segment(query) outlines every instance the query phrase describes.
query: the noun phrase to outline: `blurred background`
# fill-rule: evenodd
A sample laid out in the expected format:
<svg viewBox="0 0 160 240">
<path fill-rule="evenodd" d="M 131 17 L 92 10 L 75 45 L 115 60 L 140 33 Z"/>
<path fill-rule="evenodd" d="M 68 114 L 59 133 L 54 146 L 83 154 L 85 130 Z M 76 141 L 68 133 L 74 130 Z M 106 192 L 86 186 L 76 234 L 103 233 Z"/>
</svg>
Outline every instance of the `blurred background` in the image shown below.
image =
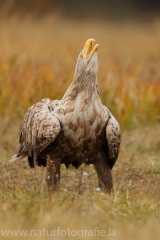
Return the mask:
<svg viewBox="0 0 160 240">
<path fill-rule="evenodd" d="M 77 57 L 87 39 L 92 37 L 100 44 L 99 51 L 99 73 L 98 77 L 100 90 L 103 102 L 114 114 L 124 129 L 136 127 L 143 125 L 154 124 L 160 121 L 160 1 L 156 0 L 152 1 L 146 0 L 117 0 L 113 1 L 109 0 L 60 0 L 62 1 L 54 0 L 0 0 L 0 110 L 2 118 L 8 120 L 17 118 L 21 119 L 29 106 L 45 97 L 56 98 L 60 99 L 63 95 L 72 80 Z"/>
<path fill-rule="evenodd" d="M 44 0 L 0 0 L 0 229 L 0 234 L 8 229 L 12 235 L 23 237 L 24 230 L 36 231 L 40 239 L 46 239 L 58 229 L 62 230 L 60 235 L 56 235 L 59 240 L 64 239 L 64 229 L 79 230 L 84 232 L 88 229 L 107 231 L 116 230 L 116 240 L 139 240 L 144 239 L 148 240 L 159 239 L 160 233 L 159 223 L 160 219 L 160 101 L 160 0 Z M 122 131 L 122 141 L 119 159 L 112 172 L 113 178 L 114 192 L 109 196 L 99 191 L 97 177 L 94 167 L 82 165 L 78 171 L 70 167 L 69 172 L 62 164 L 61 171 L 61 183 L 60 190 L 51 196 L 47 191 L 45 183 L 46 174 L 43 168 L 30 169 L 26 160 L 16 164 L 9 164 L 9 159 L 16 154 L 19 147 L 18 140 L 18 132 L 24 115 L 29 107 L 43 98 L 61 99 L 72 80 L 77 58 L 85 43 L 88 38 L 94 38 L 99 45 L 98 53 L 99 57 L 99 65 L 98 80 L 102 101 L 112 112 L 120 124 Z M 99 232 L 91 238 L 98 239 Z M 89 239 L 85 233 L 84 239 Z M 43 230 L 48 232 L 45 236 Z M 68 234 L 68 240 L 72 234 Z"/>
<path fill-rule="evenodd" d="M 69 0 L 67 1 L 63 0 L 57 1 L 59 0 L 47 0 L 49 1 L 37 0 L 34 1 L 30 0 L 1 0 L 1 8 L 7 10 L 8 12 L 7 14 L 19 13 L 22 14 L 29 14 L 27 13 L 35 14 L 36 17 L 40 17 L 53 12 L 57 11 L 57 9 L 61 9 L 62 15 L 68 19 L 70 18 L 79 19 L 77 18 L 84 19 L 95 18 L 102 19 L 121 20 L 125 19 L 144 20 L 148 19 L 152 17 L 158 16 L 160 8 L 160 2 L 157 0 L 152 1 L 146 0 L 114 0 L 116 1 L 108 0 L 99 0 L 101 1 L 93 0 Z M 3 13 L 6 14 L 6 12 Z"/>
</svg>

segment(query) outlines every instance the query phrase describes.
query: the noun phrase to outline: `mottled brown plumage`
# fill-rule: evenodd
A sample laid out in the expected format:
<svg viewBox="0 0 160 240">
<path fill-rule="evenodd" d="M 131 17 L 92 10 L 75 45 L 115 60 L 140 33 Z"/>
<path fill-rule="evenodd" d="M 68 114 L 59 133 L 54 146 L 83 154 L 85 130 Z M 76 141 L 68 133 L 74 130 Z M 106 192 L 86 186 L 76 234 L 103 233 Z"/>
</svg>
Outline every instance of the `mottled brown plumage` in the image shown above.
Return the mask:
<svg viewBox="0 0 160 240">
<path fill-rule="evenodd" d="M 63 162 L 67 168 L 70 163 L 77 168 L 83 163 L 90 164 L 94 164 L 96 170 L 98 175 L 99 185 L 102 190 L 106 192 L 111 192 L 112 188 L 112 179 L 111 170 L 118 156 L 120 147 L 121 135 L 119 124 L 110 112 L 107 107 L 102 104 L 99 92 L 97 80 L 98 64 L 98 58 L 97 53 L 98 45 L 93 46 L 93 39 L 89 39 L 86 43 L 83 50 L 78 57 L 73 81 L 66 92 L 62 100 L 56 100 L 52 101 L 47 98 L 29 108 L 21 125 L 20 132 L 20 147 L 18 153 L 12 157 L 11 161 L 20 160 L 27 156 L 28 156 L 29 166 L 34 167 L 36 163 L 40 166 L 46 166 L 47 162 L 47 171 L 46 180 L 50 189 L 55 190 L 59 184 L 60 178 L 60 166 Z"/>
</svg>

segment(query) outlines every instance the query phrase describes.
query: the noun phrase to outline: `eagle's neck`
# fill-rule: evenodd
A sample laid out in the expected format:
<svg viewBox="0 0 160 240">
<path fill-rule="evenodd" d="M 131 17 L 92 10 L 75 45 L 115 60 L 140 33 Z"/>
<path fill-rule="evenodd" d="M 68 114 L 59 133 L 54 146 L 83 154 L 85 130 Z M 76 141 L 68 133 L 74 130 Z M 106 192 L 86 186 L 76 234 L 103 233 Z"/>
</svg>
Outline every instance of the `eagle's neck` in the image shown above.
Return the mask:
<svg viewBox="0 0 160 240">
<path fill-rule="evenodd" d="M 89 74 L 86 76 L 75 76 L 71 84 L 67 90 L 63 98 L 63 100 L 70 101 L 76 101 L 77 98 L 81 97 L 83 102 L 84 99 L 95 97 L 93 98 L 97 97 L 100 98 L 99 90 L 98 86 L 97 77 L 98 76 Z"/>
</svg>

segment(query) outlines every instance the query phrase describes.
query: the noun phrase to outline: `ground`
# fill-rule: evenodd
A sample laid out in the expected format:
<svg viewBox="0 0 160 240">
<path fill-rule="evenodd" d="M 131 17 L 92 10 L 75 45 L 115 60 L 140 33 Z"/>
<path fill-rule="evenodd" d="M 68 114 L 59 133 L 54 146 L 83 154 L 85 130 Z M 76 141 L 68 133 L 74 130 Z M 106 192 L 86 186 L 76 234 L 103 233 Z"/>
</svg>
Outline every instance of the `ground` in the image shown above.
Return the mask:
<svg viewBox="0 0 160 240">
<path fill-rule="evenodd" d="M 113 194 L 109 195 L 103 193 L 98 190 L 97 176 L 93 166 L 89 166 L 82 165 L 78 171 L 71 167 L 68 171 L 62 164 L 61 171 L 61 184 L 60 189 L 57 193 L 50 195 L 47 190 L 45 180 L 45 168 L 30 169 L 26 160 L 15 164 L 9 164 L 8 160 L 18 150 L 18 131 L 20 123 L 19 118 L 13 121 L 0 119 L 3 126 L 0 137 L 1 141 L 0 150 L 1 154 L 0 167 L 0 225 L 2 230 L 27 230 L 26 235 L 38 236 L 42 239 L 48 239 L 47 235 L 52 234 L 59 235 L 58 239 L 64 239 L 62 235 L 67 234 L 66 239 L 75 234 L 79 238 L 87 239 L 92 235 L 94 236 L 90 239 L 97 239 L 98 234 L 108 234 L 108 239 L 113 239 L 116 235 L 116 239 L 158 239 L 160 233 L 158 220 L 160 220 L 160 166 L 160 125 L 153 125 L 145 127 L 140 127 L 133 130 L 123 131 L 121 150 L 119 158 L 113 170 L 114 189 Z M 57 232 L 51 232 L 51 230 L 57 230 Z M 1 236 L 5 233 L 1 231 Z M 30 233 L 29 230 L 35 230 Z M 21 231 L 18 235 L 20 238 Z"/>
</svg>

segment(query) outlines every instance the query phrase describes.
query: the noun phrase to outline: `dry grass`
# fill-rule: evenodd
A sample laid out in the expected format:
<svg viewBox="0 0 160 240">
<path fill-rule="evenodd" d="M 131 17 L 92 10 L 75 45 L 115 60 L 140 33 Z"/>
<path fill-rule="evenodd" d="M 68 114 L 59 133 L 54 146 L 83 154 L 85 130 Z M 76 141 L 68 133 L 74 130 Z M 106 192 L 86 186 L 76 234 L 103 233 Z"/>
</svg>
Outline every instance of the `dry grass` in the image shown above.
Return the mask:
<svg viewBox="0 0 160 240">
<path fill-rule="evenodd" d="M 160 34 L 160 25 L 156 24 L 147 25 L 125 25 L 107 24 L 102 22 L 88 23 L 74 23 L 60 20 L 57 16 L 48 16 L 48 18 L 33 21 L 30 17 L 22 19 L 13 16 L 12 18 L 6 20 L 2 19 L 0 25 L 0 45 L 4 47 L 0 51 L 0 111 L 6 116 L 10 115 L 13 117 L 18 116 L 22 117 L 29 106 L 34 103 L 45 97 L 56 98 L 61 98 L 72 80 L 77 56 L 82 49 L 85 41 L 90 37 L 94 37 L 100 45 L 99 52 L 99 84 L 103 101 L 111 110 L 119 120 L 122 126 L 138 126 L 142 124 L 154 123 L 160 120 L 160 72 L 159 68 L 160 60 L 160 46 L 159 42 Z"/>
<path fill-rule="evenodd" d="M 10 165 L 7 161 L 11 155 L 15 153 L 18 147 L 17 138 L 18 127 L 21 122 L 11 121 L 5 122 L 1 120 L 3 124 L 3 130 L 1 129 L 1 136 L 2 141 L 0 149 L 1 154 L 0 169 L 0 215 L 1 229 L 42 229 L 54 230 L 60 227 L 63 229 L 95 229 L 95 226 L 108 232 L 109 226 L 112 230 L 116 230 L 117 239 L 148 239 L 158 239 L 159 233 L 158 221 L 160 220 L 160 201 L 159 197 L 160 193 L 160 141 L 159 139 L 160 129 L 158 125 L 153 127 L 142 127 L 135 130 L 123 132 L 123 138 L 121 152 L 119 159 L 113 170 L 114 186 L 114 192 L 111 197 L 95 190 L 97 186 L 97 176 L 93 166 L 82 166 L 78 171 L 71 168 L 67 171 L 63 165 L 61 168 L 61 184 L 59 192 L 51 196 L 48 194 L 45 182 L 45 169 L 37 167 L 36 170 L 30 169 L 27 162 L 24 161 L 18 164 Z M 88 176 L 83 175 L 83 172 L 87 172 Z M 41 236 L 42 240 L 46 238 Z"/>
<path fill-rule="evenodd" d="M 0 54 L 0 103 L 1 121 L 0 136 L 1 141 L 0 148 L 1 155 L 0 164 L 0 221 L 1 229 L 56 229 L 60 227 L 64 229 L 93 229 L 97 227 L 108 231 L 109 226 L 116 231 L 117 239 L 158 239 L 160 232 L 158 222 L 160 218 L 160 202 L 159 198 L 160 192 L 160 129 L 158 123 L 160 119 L 160 46 L 159 40 L 160 34 L 160 26 L 158 22 L 148 25 L 134 25 L 108 24 L 101 22 L 83 23 L 75 23 L 60 20 L 57 14 L 44 19 L 34 20 L 29 16 L 19 19 L 16 15 L 8 19 L 4 17 L 0 22 L 0 43 L 1 47 Z M 45 170 L 39 167 L 35 170 L 29 169 L 27 162 L 13 165 L 8 165 L 8 159 L 18 150 L 18 132 L 21 120 L 26 110 L 29 106 L 45 97 L 56 98 L 61 98 L 72 79 L 77 56 L 82 48 L 86 38 L 94 37 L 100 43 L 99 54 L 99 84 L 103 101 L 112 111 L 120 122 L 124 130 L 121 152 L 119 159 L 113 170 L 114 184 L 114 193 L 111 197 L 95 190 L 97 183 L 97 176 L 92 166 L 87 167 L 83 166 L 77 171 L 71 168 L 67 170 L 62 166 L 62 174 L 60 191 L 49 197 L 45 183 Z M 139 127 L 131 131 L 126 130 L 132 126 Z M 87 171 L 88 177 L 82 174 Z M 46 239 L 42 235 L 40 239 Z M 97 239 L 96 235 L 91 239 Z"/>
</svg>

